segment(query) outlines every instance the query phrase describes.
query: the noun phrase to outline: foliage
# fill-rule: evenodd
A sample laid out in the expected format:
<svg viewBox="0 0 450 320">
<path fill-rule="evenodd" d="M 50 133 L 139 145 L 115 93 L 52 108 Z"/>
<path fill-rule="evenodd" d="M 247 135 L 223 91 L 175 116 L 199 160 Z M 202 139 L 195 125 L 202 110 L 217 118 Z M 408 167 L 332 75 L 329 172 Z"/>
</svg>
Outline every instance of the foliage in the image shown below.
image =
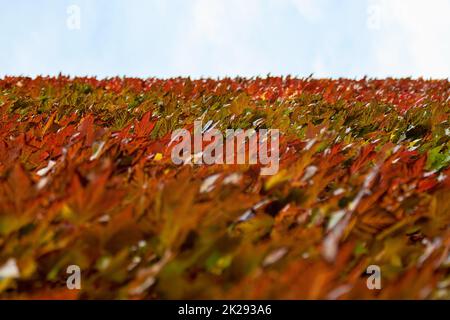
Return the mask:
<svg viewBox="0 0 450 320">
<path fill-rule="evenodd" d="M 360 298 L 450 298 L 450 193 L 449 144 L 450 86 L 447 80 L 437 81 L 418 79 L 353 80 L 303 79 L 273 77 L 246 79 L 149 79 L 115 78 L 102 80 L 60 77 L 56 78 L 6 77 L 0 81 L 0 268 L 8 263 L 16 263 L 19 275 L 0 279 L 0 298 L 114 299 L 293 298 L 313 299 Z M 258 165 L 175 166 L 170 159 L 170 134 L 177 128 L 191 128 L 196 119 L 216 122 L 216 128 L 277 128 L 282 131 L 280 173 L 270 177 L 260 175 Z M 382 273 L 382 290 L 367 290 L 365 269 L 371 264 L 380 265 Z M 82 269 L 82 290 L 66 289 L 66 268 L 74 263 Z M 218 178 L 205 190 L 202 186 L 206 179 L 218 173 Z"/>
</svg>

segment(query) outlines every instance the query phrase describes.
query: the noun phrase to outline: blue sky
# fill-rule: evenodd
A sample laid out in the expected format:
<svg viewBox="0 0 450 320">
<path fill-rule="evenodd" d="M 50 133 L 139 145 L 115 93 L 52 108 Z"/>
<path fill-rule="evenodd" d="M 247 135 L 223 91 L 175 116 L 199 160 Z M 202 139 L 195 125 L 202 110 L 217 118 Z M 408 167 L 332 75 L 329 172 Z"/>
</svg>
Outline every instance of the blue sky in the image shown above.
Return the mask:
<svg viewBox="0 0 450 320">
<path fill-rule="evenodd" d="M 318 77 L 364 77 L 409 76 L 418 77 L 449 78 L 450 71 L 450 0 L 174 0 L 0 0 L 0 75 L 56 75 L 60 73 L 74 75 L 161 77 L 184 76 L 198 77 L 253 76 L 269 74 L 307 76 L 312 73 Z"/>
</svg>

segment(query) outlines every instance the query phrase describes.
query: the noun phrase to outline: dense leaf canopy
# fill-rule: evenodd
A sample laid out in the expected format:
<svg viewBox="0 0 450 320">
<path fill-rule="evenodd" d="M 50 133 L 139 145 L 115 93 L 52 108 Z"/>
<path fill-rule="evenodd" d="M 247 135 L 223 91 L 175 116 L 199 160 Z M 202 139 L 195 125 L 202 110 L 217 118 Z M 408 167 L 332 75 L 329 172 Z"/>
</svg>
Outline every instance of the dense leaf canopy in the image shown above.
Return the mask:
<svg viewBox="0 0 450 320">
<path fill-rule="evenodd" d="M 0 83 L 0 297 L 4 298 L 115 299 L 234 298 L 343 299 L 358 298 L 450 298 L 450 168 L 450 85 L 447 80 L 437 81 L 418 79 L 353 80 L 303 79 L 273 77 L 246 79 L 122 79 L 60 78 L 5 77 Z M 179 128 L 191 129 L 196 119 L 215 122 L 217 128 L 275 128 L 280 130 L 280 171 L 274 176 L 261 176 L 259 165 L 175 165 L 170 158 L 170 133 Z M 77 264 L 82 270 L 82 290 L 68 290 L 66 267 Z M 368 290 L 366 269 L 371 264 L 381 268 L 382 290 Z"/>
</svg>

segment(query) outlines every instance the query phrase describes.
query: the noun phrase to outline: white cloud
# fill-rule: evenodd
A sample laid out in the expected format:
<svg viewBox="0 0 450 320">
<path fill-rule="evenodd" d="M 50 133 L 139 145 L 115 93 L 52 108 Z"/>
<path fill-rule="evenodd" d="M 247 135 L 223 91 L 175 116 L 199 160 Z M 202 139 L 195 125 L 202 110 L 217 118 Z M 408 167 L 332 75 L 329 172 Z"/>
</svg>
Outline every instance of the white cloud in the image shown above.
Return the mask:
<svg viewBox="0 0 450 320">
<path fill-rule="evenodd" d="M 249 76 L 286 73 L 296 74 L 301 70 L 307 70 L 325 76 L 327 70 L 322 57 L 318 56 L 310 61 L 309 65 L 303 66 L 305 62 L 298 53 L 302 51 L 312 51 L 312 48 L 303 47 L 300 40 L 306 29 L 301 29 L 286 22 L 279 31 L 291 34 L 294 44 L 290 43 L 285 45 L 284 41 L 268 36 L 265 31 L 280 27 L 279 22 L 269 15 L 282 12 L 290 13 L 294 10 L 302 22 L 317 22 L 324 17 L 327 7 L 325 0 L 270 0 L 266 1 L 258 0 L 192 0 L 190 4 L 189 18 L 179 31 L 178 44 L 173 55 L 172 66 L 175 74 L 198 76 Z M 275 46 L 271 52 L 266 51 L 270 45 Z"/>
<path fill-rule="evenodd" d="M 223 17 L 226 9 L 224 1 L 210 0 L 200 0 L 195 2 L 192 10 L 193 18 L 193 29 L 190 35 L 194 38 L 201 38 L 215 44 L 223 45 L 224 37 L 224 24 Z"/>
<path fill-rule="evenodd" d="M 324 59 L 320 56 L 322 55 L 317 55 L 313 63 L 313 73 L 315 77 L 323 78 L 324 77 L 328 77 L 330 76 L 329 71 L 327 71 L 324 61 Z"/>
<path fill-rule="evenodd" d="M 264 70 L 264 58 L 262 53 L 258 52 L 257 48 L 250 44 L 256 30 L 256 24 L 262 19 L 258 0 L 196 0 L 191 2 L 191 11 L 187 23 L 179 33 L 179 44 L 174 55 L 174 68 L 178 74 L 189 74 L 195 76 L 205 75 L 209 76 L 244 75 L 258 74 Z M 207 69 L 207 74 L 202 73 Z"/>
<path fill-rule="evenodd" d="M 289 0 L 303 17 L 310 21 L 314 21 L 319 19 L 323 16 L 325 7 L 324 4 L 322 0 Z"/>
<path fill-rule="evenodd" d="M 446 78 L 450 76 L 450 21 L 447 17 L 450 11 L 450 0 L 347 0 L 341 1 L 319 0 L 193 0 L 187 1 L 145 0 L 125 2 L 118 0 L 108 2 L 77 0 L 81 8 L 82 29 L 70 32 L 66 27 L 66 7 L 47 0 L 44 4 L 28 6 L 9 3 L 0 13 L 0 38 L 5 39 L 0 45 L 0 76 L 6 74 L 57 74 L 61 71 L 72 75 L 95 74 L 101 76 L 123 75 L 138 76 L 219 76 L 281 74 L 308 75 L 313 71 L 316 77 L 393 76 L 417 76 Z M 366 25 L 370 6 L 377 6 L 380 19 L 379 25 L 373 21 Z M 17 18 L 24 22 L 17 27 L 9 28 Z"/>
<path fill-rule="evenodd" d="M 450 12 L 450 0 L 432 0 L 428 1 L 416 0 L 381 0 L 377 2 L 381 11 L 381 29 L 379 34 L 375 35 L 375 44 L 374 48 L 376 56 L 377 68 L 376 73 L 383 76 L 389 75 L 400 76 L 419 76 L 439 78 L 448 78 L 450 74 L 450 20 L 447 16 Z"/>
</svg>

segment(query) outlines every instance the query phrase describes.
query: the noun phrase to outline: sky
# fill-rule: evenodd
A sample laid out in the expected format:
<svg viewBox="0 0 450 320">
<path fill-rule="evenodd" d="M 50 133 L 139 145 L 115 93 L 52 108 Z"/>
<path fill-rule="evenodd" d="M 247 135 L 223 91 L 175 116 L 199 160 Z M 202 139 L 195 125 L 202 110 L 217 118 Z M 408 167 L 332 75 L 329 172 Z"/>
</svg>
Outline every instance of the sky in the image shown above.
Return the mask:
<svg viewBox="0 0 450 320">
<path fill-rule="evenodd" d="M 7 75 L 57 75 L 110 77 L 115 76 L 146 77 L 162 77 L 189 76 L 194 78 L 205 77 L 287 75 L 302 77 L 308 76 L 337 78 L 386 77 L 450 78 L 450 0 L 54 0 L 0 0 L 0 77 Z"/>
</svg>

